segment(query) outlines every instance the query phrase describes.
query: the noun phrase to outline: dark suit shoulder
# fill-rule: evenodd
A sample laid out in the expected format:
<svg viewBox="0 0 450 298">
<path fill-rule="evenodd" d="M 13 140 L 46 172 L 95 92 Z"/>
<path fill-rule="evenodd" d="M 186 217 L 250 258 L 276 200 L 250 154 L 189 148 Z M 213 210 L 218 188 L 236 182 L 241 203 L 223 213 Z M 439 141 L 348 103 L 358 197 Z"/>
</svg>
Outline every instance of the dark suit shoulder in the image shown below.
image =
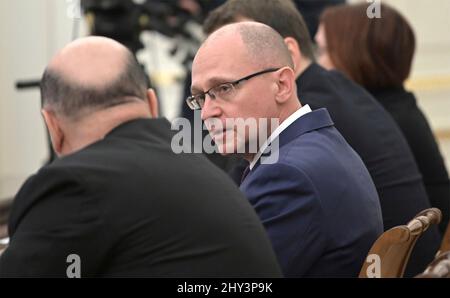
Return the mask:
<svg viewBox="0 0 450 298">
<path fill-rule="evenodd" d="M 87 220 L 93 216 L 98 211 L 94 203 L 93 196 L 87 194 L 85 186 L 81 179 L 63 167 L 51 166 L 47 166 L 38 171 L 37 173 L 29 178 L 21 188 L 15 198 L 9 221 L 9 231 L 12 236 L 24 217 L 28 216 L 28 222 L 32 223 L 29 228 L 36 230 L 42 228 L 41 224 L 58 226 L 57 225 L 64 222 L 78 222 Z M 44 222 L 42 216 L 47 219 Z"/>
<path fill-rule="evenodd" d="M 115 129 L 103 139 L 73 154 L 63 157 L 41 170 L 26 183 L 15 204 L 12 222 L 15 230 L 10 246 L 0 261 L 0 275 L 15 276 L 30 268 L 29 276 L 42 276 L 47 273 L 64 277 L 67 265 L 65 257 L 70 253 L 79 254 L 82 260 L 82 276 L 167 276 L 204 277 L 279 276 L 279 269 L 264 230 L 252 208 L 226 175 L 201 155 L 189 154 L 175 154 L 171 149 L 171 134 L 167 125 L 157 125 L 155 121 L 137 120 Z M 41 260 L 23 261 L 37 253 L 42 256 Z"/>
<path fill-rule="evenodd" d="M 368 169 L 377 187 L 381 192 L 384 188 L 408 183 L 421 186 L 422 182 L 420 174 L 409 146 L 397 125 L 389 113 L 365 90 L 337 71 L 328 71 L 313 63 L 298 79 L 298 92 L 300 101 L 308 104 L 314 108 L 326 107 L 330 114 L 337 129 L 361 157 Z"/>
</svg>

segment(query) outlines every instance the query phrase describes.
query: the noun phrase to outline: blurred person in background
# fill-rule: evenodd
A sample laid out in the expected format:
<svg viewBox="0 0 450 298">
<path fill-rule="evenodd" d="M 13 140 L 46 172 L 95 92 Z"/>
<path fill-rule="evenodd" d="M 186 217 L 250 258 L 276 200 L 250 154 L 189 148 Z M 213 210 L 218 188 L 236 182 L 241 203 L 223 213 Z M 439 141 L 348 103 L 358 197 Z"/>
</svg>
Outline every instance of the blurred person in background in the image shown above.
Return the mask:
<svg viewBox="0 0 450 298">
<path fill-rule="evenodd" d="M 410 74 L 416 46 L 416 41 L 414 32 L 408 21 L 396 9 L 381 3 L 381 18 L 368 18 L 366 12 L 368 4 L 344 5 L 328 8 L 321 17 L 321 26 L 316 38 L 319 49 L 319 63 L 329 69 L 337 69 L 370 92 L 392 116 L 402 131 L 413 153 L 423 178 L 426 189 L 431 205 L 438 208 L 442 211 L 443 217 L 439 227 L 443 235 L 449 221 L 450 205 L 450 182 L 443 158 L 426 117 L 418 106 L 414 94 L 405 89 L 404 84 Z"/>
</svg>

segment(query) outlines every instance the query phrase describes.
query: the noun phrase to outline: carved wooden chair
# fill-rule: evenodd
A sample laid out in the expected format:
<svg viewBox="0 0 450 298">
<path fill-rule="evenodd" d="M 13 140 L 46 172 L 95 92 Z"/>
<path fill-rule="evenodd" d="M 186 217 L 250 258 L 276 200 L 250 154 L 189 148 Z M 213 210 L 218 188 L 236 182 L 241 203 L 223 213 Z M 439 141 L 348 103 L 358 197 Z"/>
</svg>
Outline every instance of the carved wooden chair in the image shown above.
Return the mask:
<svg viewBox="0 0 450 298">
<path fill-rule="evenodd" d="M 450 278 L 450 251 L 446 252 L 438 255 L 435 259 L 427 268 L 423 273 L 415 277 L 418 278 Z"/>
<path fill-rule="evenodd" d="M 403 277 L 404 271 L 416 242 L 424 232 L 428 229 L 431 224 L 438 224 L 441 220 L 442 215 L 440 210 L 436 208 L 430 208 L 421 212 L 412 219 L 408 224 L 394 227 L 383 233 L 375 242 L 370 250 L 359 274 L 359 278 L 372 277 L 391 278 L 398 277 Z"/>
</svg>

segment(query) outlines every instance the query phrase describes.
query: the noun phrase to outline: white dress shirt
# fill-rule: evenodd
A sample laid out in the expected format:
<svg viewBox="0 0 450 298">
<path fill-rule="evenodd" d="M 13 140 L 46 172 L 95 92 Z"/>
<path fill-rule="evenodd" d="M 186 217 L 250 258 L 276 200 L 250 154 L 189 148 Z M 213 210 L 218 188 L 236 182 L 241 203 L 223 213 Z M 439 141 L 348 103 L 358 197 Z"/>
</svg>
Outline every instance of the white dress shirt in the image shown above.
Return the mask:
<svg viewBox="0 0 450 298">
<path fill-rule="evenodd" d="M 312 111 L 309 105 L 305 105 L 300 108 L 281 123 L 272 133 L 269 137 L 259 149 L 257 153 L 252 161 L 249 166 L 250 171 L 254 167 L 257 162 L 270 143 L 280 135 L 282 131 L 286 130 L 285 129 L 299 118 L 308 113 Z"/>
</svg>

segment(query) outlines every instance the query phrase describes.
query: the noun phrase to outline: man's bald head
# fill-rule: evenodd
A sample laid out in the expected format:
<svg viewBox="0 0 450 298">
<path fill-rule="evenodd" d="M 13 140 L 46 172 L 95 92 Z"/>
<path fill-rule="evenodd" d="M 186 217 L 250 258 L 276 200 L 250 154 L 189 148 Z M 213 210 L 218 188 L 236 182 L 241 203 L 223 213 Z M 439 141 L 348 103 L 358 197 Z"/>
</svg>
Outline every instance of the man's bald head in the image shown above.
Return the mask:
<svg viewBox="0 0 450 298">
<path fill-rule="evenodd" d="M 145 75 L 132 53 L 119 43 L 110 39 L 102 37 L 85 37 L 77 40 L 69 44 L 54 57 L 45 71 L 41 83 L 42 106 L 62 116 L 69 118 L 76 118 L 94 111 L 125 103 L 137 99 L 146 100 L 147 80 Z"/>
<path fill-rule="evenodd" d="M 264 24 L 255 22 L 241 22 L 227 25 L 219 29 L 210 35 L 203 45 L 203 47 L 207 47 L 214 43 L 214 41 L 227 39 L 231 40 L 238 35 L 245 46 L 246 54 L 248 56 L 249 62 L 261 67 L 288 66 L 293 68 L 294 66 L 290 53 L 281 35 L 277 33 L 274 29 Z"/>
</svg>

